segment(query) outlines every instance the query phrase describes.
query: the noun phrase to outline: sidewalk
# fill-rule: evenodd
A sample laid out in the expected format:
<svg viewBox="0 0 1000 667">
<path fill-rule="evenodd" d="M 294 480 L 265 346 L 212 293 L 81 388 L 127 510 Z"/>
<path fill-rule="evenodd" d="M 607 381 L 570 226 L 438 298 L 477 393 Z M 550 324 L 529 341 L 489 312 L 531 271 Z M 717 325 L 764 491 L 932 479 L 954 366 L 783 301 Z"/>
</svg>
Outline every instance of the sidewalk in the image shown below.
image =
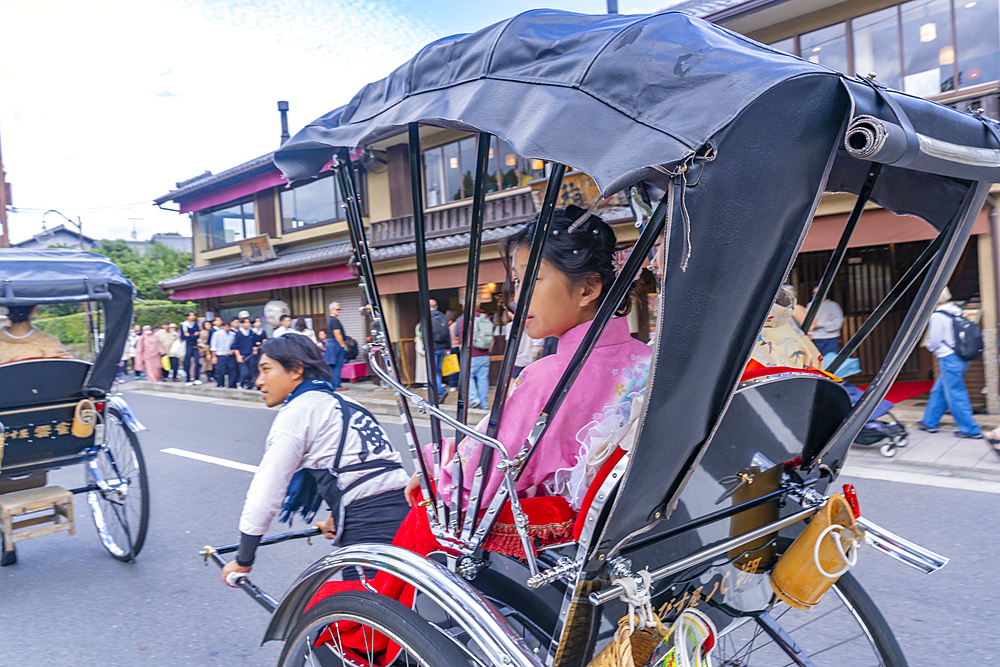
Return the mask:
<svg viewBox="0 0 1000 667">
<path fill-rule="evenodd" d="M 878 450 L 878 446 L 866 447 L 854 446 L 848 458 L 848 465 L 882 468 L 891 467 L 901 467 L 939 474 L 949 474 L 957 476 L 970 476 L 976 479 L 1000 480 L 1000 458 L 994 454 L 986 440 L 974 440 L 955 437 L 957 430 L 950 414 L 945 414 L 940 423 L 938 433 L 930 434 L 918 429 L 916 423 L 921 419 L 927 399 L 916 398 L 897 403 L 891 411 L 893 416 L 907 428 L 909 445 L 896 450 L 896 455 L 891 458 L 883 457 Z M 984 432 L 990 430 L 1000 422 L 1000 416 L 978 414 L 974 417 Z"/>
<path fill-rule="evenodd" d="M 917 398 L 897 403 L 891 413 L 907 428 L 909 443 L 907 447 L 897 449 L 894 457 L 890 458 L 880 455 L 878 446 L 865 447 L 853 446 L 847 461 L 848 467 L 880 470 L 895 469 L 934 475 L 993 481 L 1000 481 L 1000 458 L 993 453 L 985 440 L 973 440 L 955 437 L 956 430 L 951 415 L 944 415 L 937 434 L 930 434 L 917 429 L 915 425 L 922 415 L 926 400 Z M 251 390 L 219 388 L 209 383 L 189 387 L 182 383 L 163 382 L 153 383 L 140 380 L 122 384 L 122 391 L 157 392 L 186 395 L 196 400 L 234 400 L 251 402 L 264 408 L 264 403 L 258 391 Z M 392 393 L 371 382 L 345 383 L 345 395 L 362 404 L 375 415 L 398 419 L 398 408 Z M 1000 422 L 1000 417 L 992 415 L 976 415 L 976 419 L 985 432 Z M 441 407 L 453 417 L 456 409 L 456 394 L 451 392 Z M 478 409 L 469 409 L 469 423 L 478 423 L 488 412 Z M 411 407 L 411 415 L 425 424 L 429 419 Z M 496 388 L 491 388 L 490 395 L 491 400 Z M 424 390 L 415 391 L 425 396 Z"/>
</svg>

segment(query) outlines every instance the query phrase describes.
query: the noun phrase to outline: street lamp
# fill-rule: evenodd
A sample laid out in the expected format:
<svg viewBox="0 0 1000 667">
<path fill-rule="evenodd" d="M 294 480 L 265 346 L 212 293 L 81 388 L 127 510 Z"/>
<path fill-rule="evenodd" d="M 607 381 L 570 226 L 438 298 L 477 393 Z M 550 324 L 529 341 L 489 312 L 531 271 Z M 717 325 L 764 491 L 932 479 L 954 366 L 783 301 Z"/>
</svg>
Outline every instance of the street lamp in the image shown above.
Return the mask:
<svg viewBox="0 0 1000 667">
<path fill-rule="evenodd" d="M 43 231 L 45 228 L 45 216 L 50 213 L 54 213 L 60 216 L 78 229 L 79 239 L 79 245 L 80 249 L 86 249 L 84 244 L 82 232 L 82 220 L 79 216 L 76 222 L 74 221 L 59 211 L 54 209 L 51 209 L 42 214 L 42 221 Z"/>
</svg>

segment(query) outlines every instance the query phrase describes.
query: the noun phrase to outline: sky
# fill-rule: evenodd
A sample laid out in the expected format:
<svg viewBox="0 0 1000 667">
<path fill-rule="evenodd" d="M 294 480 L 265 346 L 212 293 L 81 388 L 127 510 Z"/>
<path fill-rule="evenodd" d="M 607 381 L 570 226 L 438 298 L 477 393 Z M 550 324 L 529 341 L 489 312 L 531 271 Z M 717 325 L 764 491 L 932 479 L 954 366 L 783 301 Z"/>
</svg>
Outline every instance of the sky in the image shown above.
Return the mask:
<svg viewBox="0 0 1000 667">
<path fill-rule="evenodd" d="M 176 183 L 210 170 L 217 173 L 275 149 L 281 137 L 277 100 L 288 100 L 290 133 L 346 102 L 367 83 L 381 79 L 431 41 L 448 35 L 474 31 L 523 11 L 544 6 L 592 14 L 606 12 L 606 0 L 507 0 L 493 3 L 458 0 L 60 0 L 4 0 L 0 5 L 0 147 L 14 207 L 8 219 L 13 243 L 66 222 L 61 215 L 83 223 L 83 233 L 94 238 L 148 238 L 154 233 L 191 233 L 189 217 L 154 207 L 151 200 L 176 188 Z M 620 13 L 637 14 L 661 10 L 671 0 L 618 0 Z"/>
</svg>

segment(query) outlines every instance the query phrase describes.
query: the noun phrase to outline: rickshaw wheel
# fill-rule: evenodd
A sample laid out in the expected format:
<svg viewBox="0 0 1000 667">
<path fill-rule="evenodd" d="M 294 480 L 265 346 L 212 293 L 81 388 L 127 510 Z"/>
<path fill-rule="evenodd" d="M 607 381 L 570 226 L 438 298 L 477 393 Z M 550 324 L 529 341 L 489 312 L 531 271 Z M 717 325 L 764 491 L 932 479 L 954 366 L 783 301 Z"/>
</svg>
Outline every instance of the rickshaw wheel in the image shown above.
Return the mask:
<svg viewBox="0 0 1000 667">
<path fill-rule="evenodd" d="M 778 630 L 797 644 L 809 659 L 808 664 L 820 667 L 827 665 L 840 665 L 888 667 L 907 667 L 907 661 L 885 618 L 857 580 L 848 572 L 842 576 L 813 610 L 801 612 L 781 604 L 772 609 L 771 617 Z M 764 623 L 749 616 L 742 625 L 729 630 L 721 630 L 716 646 L 716 664 L 745 667 L 777 667 L 794 663 L 789 653 L 779 648 L 764 629 Z"/>
<path fill-rule="evenodd" d="M 327 665 L 367 667 L 381 664 L 374 650 L 374 632 L 380 633 L 402 649 L 390 665 L 418 665 L 422 667 L 470 666 L 475 664 L 455 643 L 412 610 L 396 601 L 368 591 L 348 591 L 325 598 L 302 614 L 285 643 L 279 662 L 279 667 L 298 667 L 304 665 Z M 339 620 L 361 625 L 367 655 L 344 655 L 338 625 Z M 315 647 L 315 642 L 328 627 L 333 640 Z"/>
<path fill-rule="evenodd" d="M 126 426 L 119 411 L 113 407 L 107 407 L 103 429 L 103 442 L 96 456 L 95 463 L 105 481 L 121 479 L 128 483 L 124 493 L 114 490 L 88 492 L 87 498 L 101 542 L 113 557 L 122 561 L 130 561 L 140 552 L 145 540 L 149 517 L 149 500 L 147 471 L 137 435 Z M 87 484 L 95 484 L 94 476 L 88 464 L 86 468 Z"/>
</svg>

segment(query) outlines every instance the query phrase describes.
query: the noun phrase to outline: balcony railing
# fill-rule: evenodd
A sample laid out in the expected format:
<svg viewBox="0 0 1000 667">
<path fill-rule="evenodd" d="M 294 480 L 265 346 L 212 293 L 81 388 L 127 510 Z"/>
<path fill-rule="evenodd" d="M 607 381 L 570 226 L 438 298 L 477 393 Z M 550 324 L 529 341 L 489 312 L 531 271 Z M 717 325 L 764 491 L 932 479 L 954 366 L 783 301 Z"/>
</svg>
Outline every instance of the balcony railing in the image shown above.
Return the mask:
<svg viewBox="0 0 1000 667">
<path fill-rule="evenodd" d="M 535 205 L 530 191 L 521 191 L 510 195 L 490 199 L 485 202 L 483 227 L 487 229 L 528 221 L 536 214 Z M 471 202 L 461 206 L 426 210 L 424 215 L 426 238 L 435 238 L 468 232 L 471 224 Z M 381 247 L 414 241 L 413 215 L 407 215 L 371 223 L 369 233 L 369 241 L 373 247 Z"/>
</svg>

